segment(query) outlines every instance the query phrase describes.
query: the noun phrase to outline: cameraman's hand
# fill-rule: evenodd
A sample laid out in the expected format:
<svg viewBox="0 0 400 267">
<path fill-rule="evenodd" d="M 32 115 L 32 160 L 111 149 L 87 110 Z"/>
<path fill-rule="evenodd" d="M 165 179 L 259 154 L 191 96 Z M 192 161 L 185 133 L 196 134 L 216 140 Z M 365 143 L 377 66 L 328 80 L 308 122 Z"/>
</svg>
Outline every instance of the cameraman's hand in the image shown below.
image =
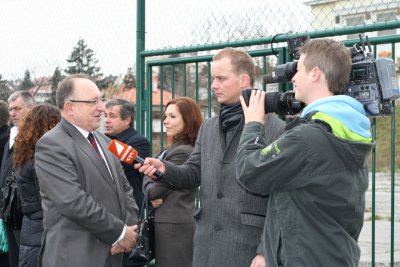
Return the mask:
<svg viewBox="0 0 400 267">
<path fill-rule="evenodd" d="M 241 96 L 240 95 L 240 100 L 244 114 L 245 119 L 245 123 L 247 123 L 253 121 L 259 122 L 263 124 L 264 124 L 266 116 L 265 111 L 264 105 L 265 99 L 265 92 L 264 92 L 260 90 L 252 90 L 251 95 L 249 101 L 249 106 L 247 107 L 243 97 Z"/>
</svg>

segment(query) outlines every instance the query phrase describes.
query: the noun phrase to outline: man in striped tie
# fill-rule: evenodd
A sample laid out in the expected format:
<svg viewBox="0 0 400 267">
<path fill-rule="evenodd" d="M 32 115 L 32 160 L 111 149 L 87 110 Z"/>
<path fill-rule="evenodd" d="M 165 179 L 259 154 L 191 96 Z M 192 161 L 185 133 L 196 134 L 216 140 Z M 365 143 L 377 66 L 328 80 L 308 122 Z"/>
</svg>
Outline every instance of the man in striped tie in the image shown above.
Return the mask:
<svg viewBox="0 0 400 267">
<path fill-rule="evenodd" d="M 107 150 L 107 144 L 110 140 L 103 134 L 95 130 L 100 126 L 100 118 L 105 109 L 100 92 L 95 83 L 87 75 L 77 74 L 65 78 L 60 84 L 57 91 L 57 105 L 61 109 L 63 118 L 59 124 L 41 138 L 37 143 L 35 157 L 35 167 L 37 172 L 42 199 L 44 234 L 41 256 L 41 266 L 53 266 L 56 261 L 58 266 L 121 266 L 122 258 L 122 252 L 129 252 L 136 242 L 137 206 L 133 198 L 133 191 L 126 178 L 120 162 Z"/>
</svg>

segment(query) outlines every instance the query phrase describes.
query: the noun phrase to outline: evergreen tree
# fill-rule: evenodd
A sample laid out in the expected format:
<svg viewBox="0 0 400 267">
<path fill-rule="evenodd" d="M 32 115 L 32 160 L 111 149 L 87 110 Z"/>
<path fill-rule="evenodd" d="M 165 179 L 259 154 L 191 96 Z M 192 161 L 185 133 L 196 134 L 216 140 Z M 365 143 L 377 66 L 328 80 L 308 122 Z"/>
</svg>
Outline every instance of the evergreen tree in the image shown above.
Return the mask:
<svg viewBox="0 0 400 267">
<path fill-rule="evenodd" d="M 22 90 L 28 90 L 34 86 L 36 85 L 32 82 L 31 77 L 30 71 L 27 69 L 25 72 L 24 78 L 21 84 L 20 85 L 19 89 Z"/>
<path fill-rule="evenodd" d="M 49 100 L 47 102 L 54 105 L 56 104 L 56 92 L 58 85 L 62 80 L 64 78 L 61 73 L 60 69 L 57 67 L 54 72 L 50 80 L 51 84 L 51 96 Z"/>
<path fill-rule="evenodd" d="M 11 87 L 9 86 L 7 81 L 5 80 L 3 80 L 1 73 L 0 76 L 0 100 L 3 100 L 7 102 L 9 96 L 11 95 L 12 91 Z"/>
<path fill-rule="evenodd" d="M 80 39 L 67 60 L 69 66 L 64 70 L 68 74 L 72 74 L 83 73 L 88 75 L 96 81 L 100 81 L 102 74 L 99 67 L 95 65 L 99 62 L 95 57 L 94 51 L 88 47 L 84 40 L 85 39 Z"/>
<path fill-rule="evenodd" d="M 125 75 L 123 79 L 124 86 L 127 88 L 135 88 L 136 86 L 136 79 L 135 74 L 132 68 L 130 67 L 129 67 L 126 74 Z"/>
</svg>

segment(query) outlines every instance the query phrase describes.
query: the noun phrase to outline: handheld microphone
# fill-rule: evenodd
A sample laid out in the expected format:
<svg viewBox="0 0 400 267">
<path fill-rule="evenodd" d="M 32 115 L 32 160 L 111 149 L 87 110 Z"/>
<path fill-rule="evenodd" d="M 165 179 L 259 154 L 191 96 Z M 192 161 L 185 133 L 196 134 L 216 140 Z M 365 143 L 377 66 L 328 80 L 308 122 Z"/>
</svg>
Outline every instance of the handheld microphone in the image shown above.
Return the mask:
<svg viewBox="0 0 400 267">
<path fill-rule="evenodd" d="M 144 159 L 139 156 L 137 151 L 135 149 L 128 145 L 119 141 L 114 139 L 110 143 L 108 147 L 109 151 L 118 157 L 119 160 L 127 164 L 132 164 L 133 162 L 137 163 L 144 164 Z M 158 170 L 153 174 L 159 179 L 162 175 L 162 173 Z"/>
</svg>

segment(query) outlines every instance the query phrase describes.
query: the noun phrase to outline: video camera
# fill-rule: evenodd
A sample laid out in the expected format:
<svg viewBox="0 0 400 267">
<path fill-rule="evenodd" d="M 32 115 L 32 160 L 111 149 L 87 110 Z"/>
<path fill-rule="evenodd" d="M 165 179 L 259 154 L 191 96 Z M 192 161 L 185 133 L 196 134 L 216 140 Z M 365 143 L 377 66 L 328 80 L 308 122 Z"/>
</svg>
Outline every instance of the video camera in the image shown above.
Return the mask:
<svg viewBox="0 0 400 267">
<path fill-rule="evenodd" d="M 400 92 L 396 76 L 395 65 L 393 60 L 389 58 L 381 58 L 375 59 L 373 56 L 371 47 L 367 36 L 366 38 L 368 49 L 368 53 L 365 53 L 366 49 L 361 34 L 360 36 L 361 44 L 356 44 L 351 48 L 352 56 L 352 68 L 349 82 L 346 94 L 356 99 L 363 104 L 365 110 L 368 116 L 387 115 L 391 114 L 392 112 L 390 101 L 400 97 Z"/>
<path fill-rule="evenodd" d="M 345 93 L 359 101 L 364 106 L 367 116 L 387 115 L 392 113 L 390 101 L 400 97 L 400 93 L 396 75 L 394 61 L 388 58 L 383 58 L 375 59 L 371 52 L 372 50 L 367 36 L 365 42 L 360 34 L 361 44 L 356 44 L 351 48 L 352 58 L 352 67 L 348 87 Z M 287 40 L 289 51 L 296 61 L 276 66 L 273 70 L 271 75 L 265 75 L 263 79 L 265 84 L 276 83 L 289 83 L 297 71 L 297 60 L 299 57 L 298 49 L 309 39 L 308 35 L 291 38 Z M 272 93 L 267 93 L 265 102 L 266 108 L 266 112 L 274 112 L 280 114 L 295 114 L 301 111 L 304 106 L 304 104 L 296 100 L 293 92 L 279 93 L 276 92 Z M 243 97 L 249 98 L 250 92 L 243 91 Z M 366 43 L 369 51 L 367 54 L 365 45 Z"/>
</svg>

